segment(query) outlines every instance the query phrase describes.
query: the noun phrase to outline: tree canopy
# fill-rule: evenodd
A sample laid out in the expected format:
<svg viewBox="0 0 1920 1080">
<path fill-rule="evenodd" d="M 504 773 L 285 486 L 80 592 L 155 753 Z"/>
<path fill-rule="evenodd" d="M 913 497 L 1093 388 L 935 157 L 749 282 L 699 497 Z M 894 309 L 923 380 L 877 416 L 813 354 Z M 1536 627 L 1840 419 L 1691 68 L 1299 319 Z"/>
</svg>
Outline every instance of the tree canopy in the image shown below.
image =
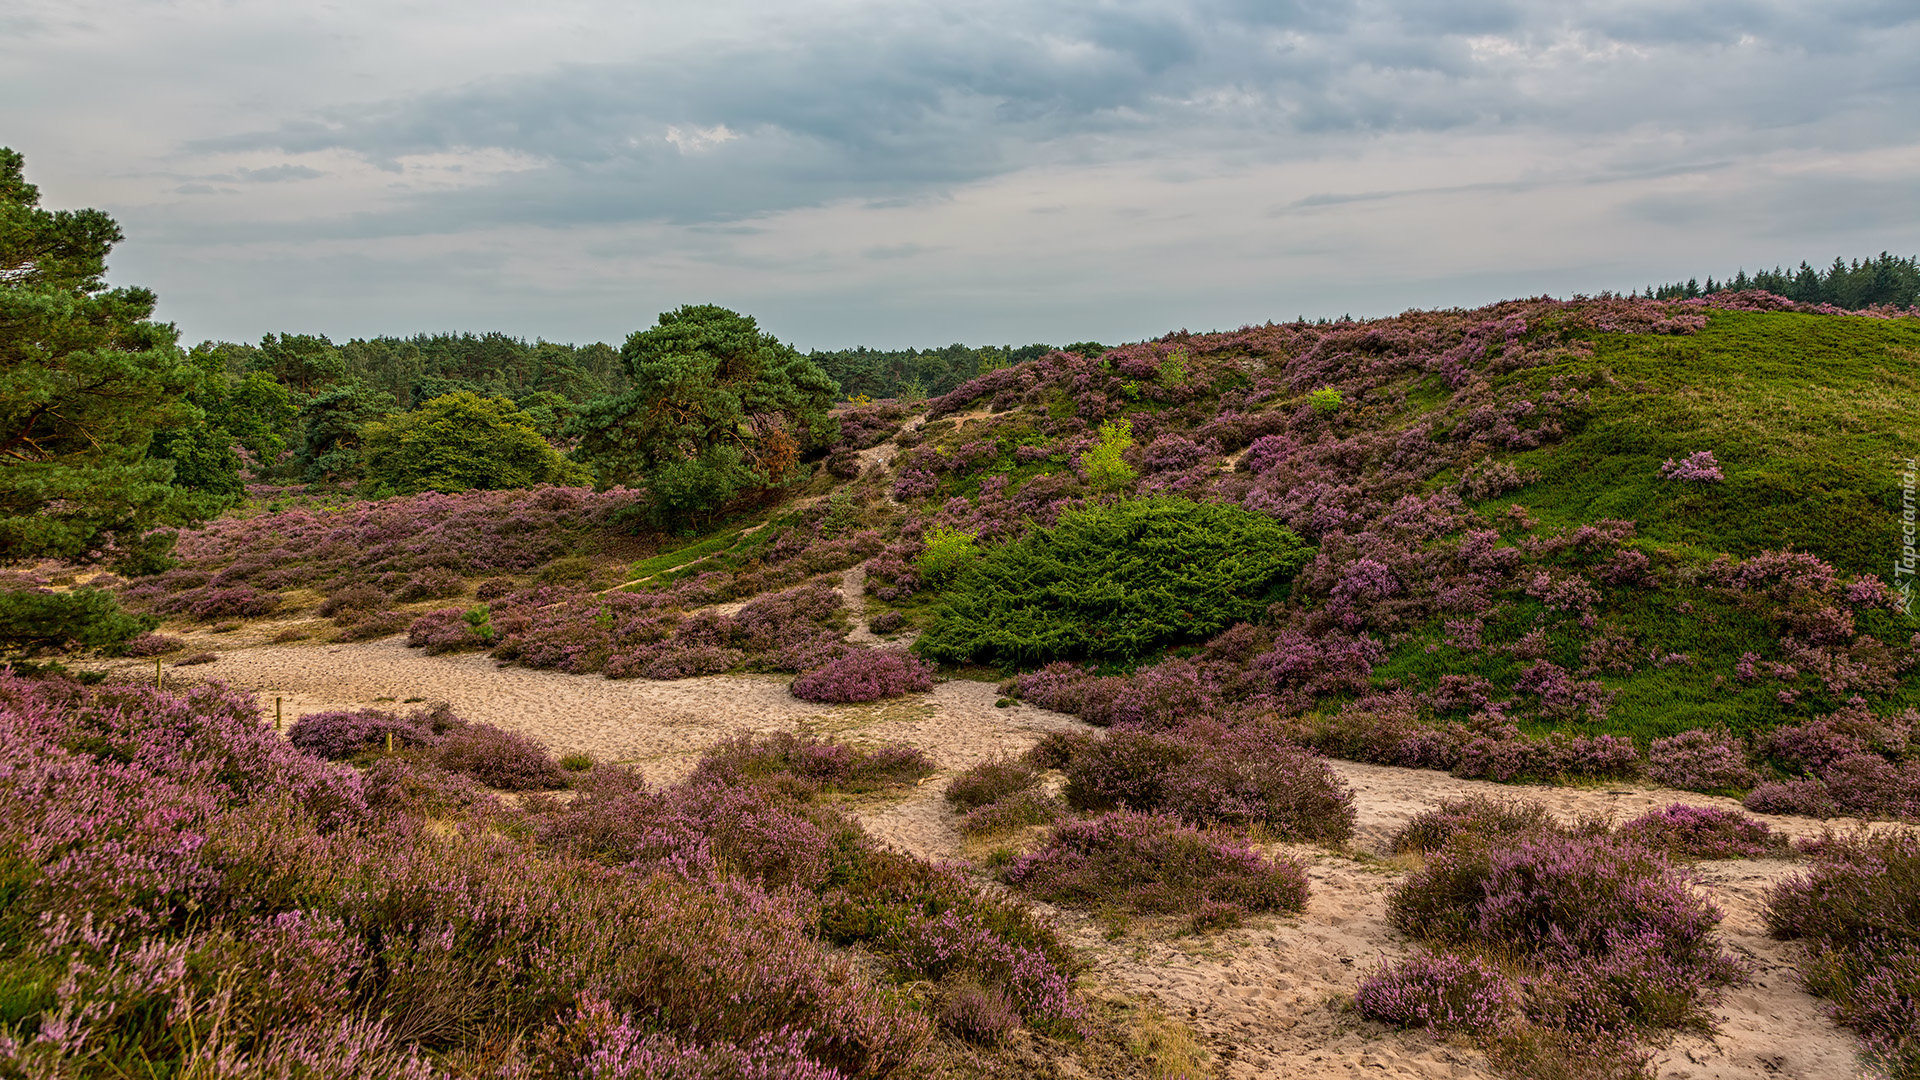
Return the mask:
<svg viewBox="0 0 1920 1080">
<path fill-rule="evenodd" d="M 743 493 L 777 486 L 793 476 L 802 455 L 829 445 L 838 428 L 827 412 L 839 388 L 818 366 L 758 327 L 754 319 L 714 305 L 689 305 L 660 315 L 655 327 L 631 334 L 619 353 L 631 386 L 626 392 L 588 401 L 569 430 L 581 437 L 579 454 L 603 484 L 646 484 L 658 513 L 667 520 L 682 520 L 714 512 Z"/>
<path fill-rule="evenodd" d="M 559 455 L 535 428 L 536 418 L 505 399 L 484 397 L 464 391 L 431 400 L 418 410 L 369 423 L 362 428 L 362 452 L 367 477 L 385 491 L 404 494 L 427 490 L 446 492 L 519 488 L 545 483 L 578 484 L 589 480 L 585 469 Z"/>
<path fill-rule="evenodd" d="M 0 562 L 42 557 L 92 560 L 111 550 L 130 565 L 150 565 L 172 542 L 164 527 L 189 523 L 206 514 L 207 504 L 174 484 L 175 462 L 147 454 L 155 432 L 192 422 L 193 408 L 183 400 L 199 376 L 177 345 L 174 327 L 150 321 L 156 298 L 146 288 L 105 286 L 106 255 L 123 234 L 102 210 L 50 211 L 39 207 L 39 191 L 24 179 L 22 155 L 0 147 Z"/>
</svg>

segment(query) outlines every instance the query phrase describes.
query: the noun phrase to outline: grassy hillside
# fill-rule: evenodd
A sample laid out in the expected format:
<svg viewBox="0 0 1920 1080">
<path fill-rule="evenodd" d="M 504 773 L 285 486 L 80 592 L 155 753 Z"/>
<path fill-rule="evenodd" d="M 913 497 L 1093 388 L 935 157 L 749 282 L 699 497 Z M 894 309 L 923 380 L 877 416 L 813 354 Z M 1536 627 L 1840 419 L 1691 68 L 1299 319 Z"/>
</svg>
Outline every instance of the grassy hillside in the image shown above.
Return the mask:
<svg viewBox="0 0 1920 1080">
<path fill-rule="evenodd" d="M 1571 524 L 1603 518 L 1633 518 L 1647 538 L 1742 554 L 1787 547 L 1814 553 L 1849 572 L 1887 574 L 1896 549 L 1900 462 L 1920 447 L 1920 319 L 1850 318 L 1780 312 L 1719 311 L 1699 332 L 1682 337 L 1599 334 L 1593 356 L 1515 374 L 1515 383 L 1538 388 L 1554 378 L 1604 377 L 1612 380 L 1577 431 L 1553 446 L 1517 455 L 1516 462 L 1541 474 L 1518 498 L 1548 522 Z M 1672 484 L 1660 480 L 1659 464 L 1704 449 L 1713 451 L 1728 480 L 1720 484 Z"/>
</svg>

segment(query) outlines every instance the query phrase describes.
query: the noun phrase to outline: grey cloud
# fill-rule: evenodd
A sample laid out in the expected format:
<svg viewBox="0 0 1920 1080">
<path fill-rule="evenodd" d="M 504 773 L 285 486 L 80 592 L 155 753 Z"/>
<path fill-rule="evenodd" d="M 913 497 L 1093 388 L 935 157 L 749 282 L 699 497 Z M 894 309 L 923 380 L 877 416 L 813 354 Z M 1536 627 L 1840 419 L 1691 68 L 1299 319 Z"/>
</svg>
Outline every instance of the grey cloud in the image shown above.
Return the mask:
<svg viewBox="0 0 1920 1080">
<path fill-rule="evenodd" d="M 257 183 L 271 183 L 317 179 L 327 174 L 311 167 L 295 164 L 282 164 L 258 169 L 241 168 L 237 170 L 239 176 L 247 181 Z"/>
</svg>

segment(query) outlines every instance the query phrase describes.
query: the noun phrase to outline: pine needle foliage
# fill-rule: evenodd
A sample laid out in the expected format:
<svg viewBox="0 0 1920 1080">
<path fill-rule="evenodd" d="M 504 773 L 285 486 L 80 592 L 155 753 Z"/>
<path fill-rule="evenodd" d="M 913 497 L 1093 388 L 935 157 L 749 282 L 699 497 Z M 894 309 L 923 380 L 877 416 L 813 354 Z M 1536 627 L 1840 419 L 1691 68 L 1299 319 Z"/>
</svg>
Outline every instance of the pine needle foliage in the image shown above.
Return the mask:
<svg viewBox="0 0 1920 1080">
<path fill-rule="evenodd" d="M 1286 585 L 1313 552 L 1305 542 L 1267 516 L 1236 507 L 1170 498 L 1125 500 L 1068 512 L 1056 523 L 983 555 L 943 596 L 932 627 L 917 646 L 924 656 L 941 661 L 1032 665 L 1060 659 L 1090 659 L 1127 665 L 1174 645 L 1204 639 L 1238 622 L 1256 619 L 1283 594 Z"/>
</svg>

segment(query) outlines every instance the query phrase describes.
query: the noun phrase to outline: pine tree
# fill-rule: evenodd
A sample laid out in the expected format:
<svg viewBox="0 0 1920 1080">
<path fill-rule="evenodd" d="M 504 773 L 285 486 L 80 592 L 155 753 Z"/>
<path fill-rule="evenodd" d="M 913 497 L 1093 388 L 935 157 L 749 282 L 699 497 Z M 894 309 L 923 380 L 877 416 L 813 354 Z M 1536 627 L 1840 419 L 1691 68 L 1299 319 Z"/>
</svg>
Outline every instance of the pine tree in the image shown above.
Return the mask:
<svg viewBox="0 0 1920 1080">
<path fill-rule="evenodd" d="M 154 434 L 193 418 L 183 399 L 198 375 L 177 346 L 174 327 L 150 321 L 156 298 L 146 288 L 105 286 L 106 255 L 123 234 L 102 210 L 50 211 L 39 208 L 39 191 L 24 179 L 22 155 L 0 147 L 0 563 L 47 557 L 92 561 L 111 552 L 118 565 L 135 570 L 153 567 L 173 542 L 165 527 L 192 522 L 196 500 L 172 483 L 175 463 L 146 454 Z"/>
</svg>

